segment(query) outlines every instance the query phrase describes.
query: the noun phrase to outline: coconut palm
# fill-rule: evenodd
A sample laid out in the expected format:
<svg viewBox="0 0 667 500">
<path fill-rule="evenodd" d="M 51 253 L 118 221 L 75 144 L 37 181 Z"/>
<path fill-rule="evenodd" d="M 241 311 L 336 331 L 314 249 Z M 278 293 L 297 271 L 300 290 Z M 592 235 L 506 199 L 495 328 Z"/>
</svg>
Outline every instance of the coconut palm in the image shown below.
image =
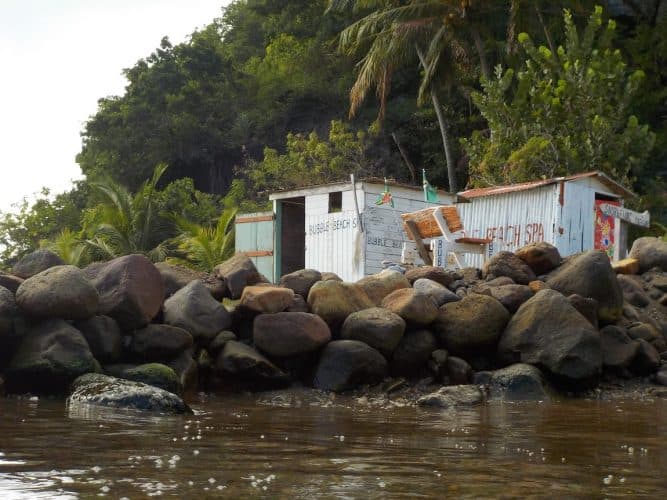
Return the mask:
<svg viewBox="0 0 667 500">
<path fill-rule="evenodd" d="M 180 216 L 173 217 L 177 228 L 181 234 L 173 239 L 171 243 L 176 246 L 177 257 L 170 257 L 168 262 L 184 265 L 205 271 L 210 271 L 217 265 L 231 257 L 234 252 L 235 238 L 234 227 L 234 220 L 237 210 L 227 207 L 219 217 L 215 226 L 205 226 L 191 222 Z"/>
<path fill-rule="evenodd" d="M 158 183 L 167 168 L 167 164 L 160 164 L 155 167 L 152 177 L 142 185 L 137 193 L 133 195 L 123 185 L 111 180 L 91 182 L 90 185 L 104 201 L 84 214 L 84 232 L 90 236 L 86 243 L 94 258 L 107 259 L 134 253 L 142 253 L 155 262 L 166 259 L 168 247 L 165 241 L 165 220 L 156 213 L 155 198 Z"/>
</svg>

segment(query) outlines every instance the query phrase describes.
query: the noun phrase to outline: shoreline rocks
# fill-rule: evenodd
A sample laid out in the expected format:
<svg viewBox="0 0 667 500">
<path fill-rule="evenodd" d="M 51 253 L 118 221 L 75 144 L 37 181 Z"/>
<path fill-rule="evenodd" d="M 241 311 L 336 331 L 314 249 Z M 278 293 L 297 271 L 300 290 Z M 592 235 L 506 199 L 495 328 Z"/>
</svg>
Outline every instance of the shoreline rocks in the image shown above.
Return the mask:
<svg viewBox="0 0 667 500">
<path fill-rule="evenodd" d="M 179 394 L 207 391 L 284 389 L 295 384 L 326 391 L 412 391 L 414 404 L 454 408 L 489 401 L 549 400 L 559 395 L 587 394 L 608 380 L 643 381 L 662 387 L 667 383 L 667 270 L 654 266 L 663 262 L 664 245 L 652 240 L 637 243 L 635 254 L 643 274 L 616 274 L 604 253 L 592 251 L 562 259 L 555 248 L 543 242 L 490 258 L 483 272 L 470 268 L 458 271 L 425 266 L 405 271 L 386 270 L 355 283 L 345 283 L 330 274 L 307 268 L 284 276 L 277 285 L 267 284 L 248 258 L 240 254 L 220 265 L 210 275 L 154 265 L 141 255 L 132 255 L 78 269 L 42 255 L 26 259 L 25 278 L 4 274 L 2 281 L 15 289 L 0 286 L 0 376 L 8 393 L 65 394 L 72 381 L 93 372 L 152 384 Z M 137 388 L 90 375 L 95 383 L 111 384 L 110 405 L 131 406 L 132 397 L 121 398 L 123 386 L 131 393 Z"/>
</svg>

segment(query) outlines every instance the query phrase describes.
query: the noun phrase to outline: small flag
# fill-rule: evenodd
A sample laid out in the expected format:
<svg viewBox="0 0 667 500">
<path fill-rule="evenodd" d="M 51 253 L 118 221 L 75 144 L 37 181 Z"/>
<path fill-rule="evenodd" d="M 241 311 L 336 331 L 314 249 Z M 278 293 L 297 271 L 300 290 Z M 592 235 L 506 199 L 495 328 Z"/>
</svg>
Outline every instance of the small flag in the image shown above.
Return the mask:
<svg viewBox="0 0 667 500">
<path fill-rule="evenodd" d="M 380 193 L 375 203 L 377 205 L 389 204 L 393 209 L 394 205 L 393 198 L 388 186 L 386 178 L 384 179 L 385 185 L 384 192 Z"/>
<path fill-rule="evenodd" d="M 424 200 L 427 202 L 438 202 L 437 188 L 433 187 L 426 179 L 425 169 L 423 169 L 423 180 Z"/>
</svg>

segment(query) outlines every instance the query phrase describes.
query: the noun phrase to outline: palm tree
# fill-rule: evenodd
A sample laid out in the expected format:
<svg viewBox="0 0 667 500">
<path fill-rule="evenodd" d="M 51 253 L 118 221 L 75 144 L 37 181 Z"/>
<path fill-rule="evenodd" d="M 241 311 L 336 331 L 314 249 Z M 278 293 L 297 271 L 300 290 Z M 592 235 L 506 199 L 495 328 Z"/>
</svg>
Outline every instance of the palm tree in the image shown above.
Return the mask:
<svg viewBox="0 0 667 500">
<path fill-rule="evenodd" d="M 167 255 L 167 246 L 164 240 L 164 222 L 156 212 L 155 197 L 158 183 L 168 166 L 164 164 L 160 164 L 155 167 L 152 177 L 143 184 L 134 196 L 122 185 L 109 179 L 90 183 L 91 187 L 101 196 L 104 201 L 84 214 L 84 232 L 90 236 L 86 243 L 94 257 L 108 259 L 133 253 L 143 253 L 154 262 L 164 260 Z"/>
<path fill-rule="evenodd" d="M 40 246 L 49 250 L 61 257 L 65 263 L 79 267 L 86 264 L 88 255 L 86 242 L 80 238 L 80 234 L 72 231 L 68 228 L 64 228 L 53 241 L 42 241 Z"/>
<path fill-rule="evenodd" d="M 167 260 L 173 263 L 181 264 L 205 271 L 210 271 L 217 265 L 223 262 L 232 256 L 234 252 L 234 220 L 237 210 L 227 207 L 219 217 L 215 227 L 205 226 L 191 222 L 184 218 L 179 216 L 174 217 L 177 227 L 181 234 L 172 240 L 177 252 L 182 257 L 171 257 Z"/>
</svg>

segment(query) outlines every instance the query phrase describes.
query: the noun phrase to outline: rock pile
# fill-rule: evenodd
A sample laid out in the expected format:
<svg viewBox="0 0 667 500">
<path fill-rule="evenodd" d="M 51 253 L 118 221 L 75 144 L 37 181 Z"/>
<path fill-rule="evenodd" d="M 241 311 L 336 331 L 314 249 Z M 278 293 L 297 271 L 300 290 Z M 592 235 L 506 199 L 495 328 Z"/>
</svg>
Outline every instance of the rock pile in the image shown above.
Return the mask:
<svg viewBox="0 0 667 500">
<path fill-rule="evenodd" d="M 16 274 L 3 274 L 0 289 L 0 383 L 10 393 L 67 394 L 75 387 L 72 401 L 187 411 L 187 406 L 172 399 L 195 391 L 260 390 L 286 387 L 294 383 L 332 391 L 343 391 L 382 382 L 388 377 L 404 377 L 462 388 L 439 390 L 421 401 L 426 405 L 450 406 L 478 401 L 485 395 L 508 399 L 545 399 L 558 390 L 575 391 L 591 388 L 604 377 L 649 377 L 653 383 L 667 384 L 667 245 L 657 239 L 641 238 L 631 250 L 638 264 L 616 270 L 641 269 L 643 274 L 616 274 L 604 252 L 592 251 L 561 259 L 556 248 L 543 242 L 492 257 L 481 270 L 466 269 L 459 272 L 426 266 L 406 271 L 388 270 L 349 284 L 330 274 L 306 269 L 282 277 L 278 285 L 267 284 L 250 259 L 240 254 L 217 267 L 212 274 L 195 273 L 163 263 L 157 266 L 141 255 L 130 255 L 78 270 L 41 251 L 16 265 Z"/>
</svg>

